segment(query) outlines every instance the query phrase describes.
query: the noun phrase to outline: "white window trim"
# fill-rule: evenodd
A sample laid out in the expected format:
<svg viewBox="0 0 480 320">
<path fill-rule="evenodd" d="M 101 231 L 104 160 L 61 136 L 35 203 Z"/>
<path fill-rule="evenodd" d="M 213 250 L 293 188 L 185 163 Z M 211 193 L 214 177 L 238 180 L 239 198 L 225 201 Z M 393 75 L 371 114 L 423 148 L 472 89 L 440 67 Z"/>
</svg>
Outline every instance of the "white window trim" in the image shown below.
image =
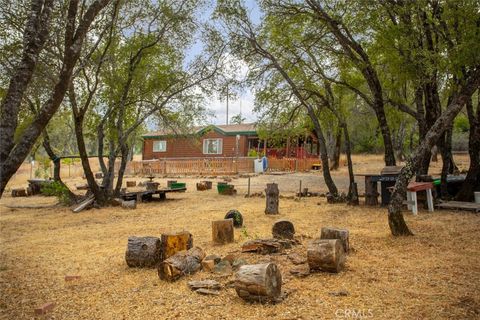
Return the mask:
<svg viewBox="0 0 480 320">
<path fill-rule="evenodd" d="M 203 139 L 203 154 L 222 154 L 223 152 L 223 139 L 219 138 L 214 138 L 212 139 Z M 217 142 L 219 146 L 217 152 L 218 153 L 209 153 L 207 149 L 208 140 L 209 141 L 217 141 Z"/>
<path fill-rule="evenodd" d="M 165 140 L 154 140 L 153 143 L 153 147 L 152 145 L 153 152 L 166 152 L 167 150 L 167 141 Z M 156 144 L 158 146 L 164 146 L 163 148 L 157 149 L 155 148 Z"/>
</svg>

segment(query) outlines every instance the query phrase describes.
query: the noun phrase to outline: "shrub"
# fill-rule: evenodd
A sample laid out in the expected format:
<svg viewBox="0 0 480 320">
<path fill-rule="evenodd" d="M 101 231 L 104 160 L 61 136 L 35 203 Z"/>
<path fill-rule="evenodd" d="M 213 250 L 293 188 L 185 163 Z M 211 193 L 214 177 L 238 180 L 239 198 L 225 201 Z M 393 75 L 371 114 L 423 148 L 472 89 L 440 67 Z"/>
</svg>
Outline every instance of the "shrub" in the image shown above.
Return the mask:
<svg viewBox="0 0 480 320">
<path fill-rule="evenodd" d="M 68 189 L 65 185 L 57 181 L 53 181 L 51 182 L 43 183 L 41 187 L 41 193 L 48 196 L 54 196 L 58 198 L 59 202 L 66 205 L 70 204 L 69 190 Z"/>
</svg>

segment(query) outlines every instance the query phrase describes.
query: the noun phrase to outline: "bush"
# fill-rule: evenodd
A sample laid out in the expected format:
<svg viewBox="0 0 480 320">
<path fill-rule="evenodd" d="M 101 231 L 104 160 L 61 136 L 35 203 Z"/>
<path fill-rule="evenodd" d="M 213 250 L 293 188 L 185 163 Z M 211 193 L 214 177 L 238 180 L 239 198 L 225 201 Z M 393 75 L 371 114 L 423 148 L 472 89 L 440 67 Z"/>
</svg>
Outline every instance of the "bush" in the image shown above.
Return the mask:
<svg viewBox="0 0 480 320">
<path fill-rule="evenodd" d="M 47 196 L 54 196 L 58 198 L 59 202 L 66 205 L 70 204 L 69 190 L 68 189 L 65 185 L 57 181 L 51 181 L 53 182 L 43 183 L 41 187 L 41 193 Z"/>
</svg>

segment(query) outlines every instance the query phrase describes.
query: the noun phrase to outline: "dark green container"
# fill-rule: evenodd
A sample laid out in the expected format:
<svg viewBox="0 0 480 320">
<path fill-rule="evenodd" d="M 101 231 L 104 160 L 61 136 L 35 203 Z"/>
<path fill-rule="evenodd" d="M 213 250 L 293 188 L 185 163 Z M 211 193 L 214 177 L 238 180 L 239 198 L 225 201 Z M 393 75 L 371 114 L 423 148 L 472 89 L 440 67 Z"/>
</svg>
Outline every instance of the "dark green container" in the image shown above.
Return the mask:
<svg viewBox="0 0 480 320">
<path fill-rule="evenodd" d="M 186 183 L 182 183 L 176 182 L 175 183 L 171 183 L 170 188 L 173 189 L 181 189 L 186 187 Z"/>
</svg>

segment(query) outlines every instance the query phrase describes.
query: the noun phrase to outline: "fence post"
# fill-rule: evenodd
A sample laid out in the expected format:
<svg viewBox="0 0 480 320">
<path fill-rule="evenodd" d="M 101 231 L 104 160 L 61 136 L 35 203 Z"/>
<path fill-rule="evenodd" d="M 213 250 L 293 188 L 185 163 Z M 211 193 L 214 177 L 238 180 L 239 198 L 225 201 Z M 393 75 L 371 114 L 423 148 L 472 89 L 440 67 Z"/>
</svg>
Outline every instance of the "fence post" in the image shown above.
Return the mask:
<svg viewBox="0 0 480 320">
<path fill-rule="evenodd" d="M 247 196 L 250 197 L 250 179 L 251 179 L 249 175 L 248 180 L 248 187 Z"/>
<path fill-rule="evenodd" d="M 300 180 L 299 185 L 299 197 L 302 197 L 302 180 Z"/>
</svg>

